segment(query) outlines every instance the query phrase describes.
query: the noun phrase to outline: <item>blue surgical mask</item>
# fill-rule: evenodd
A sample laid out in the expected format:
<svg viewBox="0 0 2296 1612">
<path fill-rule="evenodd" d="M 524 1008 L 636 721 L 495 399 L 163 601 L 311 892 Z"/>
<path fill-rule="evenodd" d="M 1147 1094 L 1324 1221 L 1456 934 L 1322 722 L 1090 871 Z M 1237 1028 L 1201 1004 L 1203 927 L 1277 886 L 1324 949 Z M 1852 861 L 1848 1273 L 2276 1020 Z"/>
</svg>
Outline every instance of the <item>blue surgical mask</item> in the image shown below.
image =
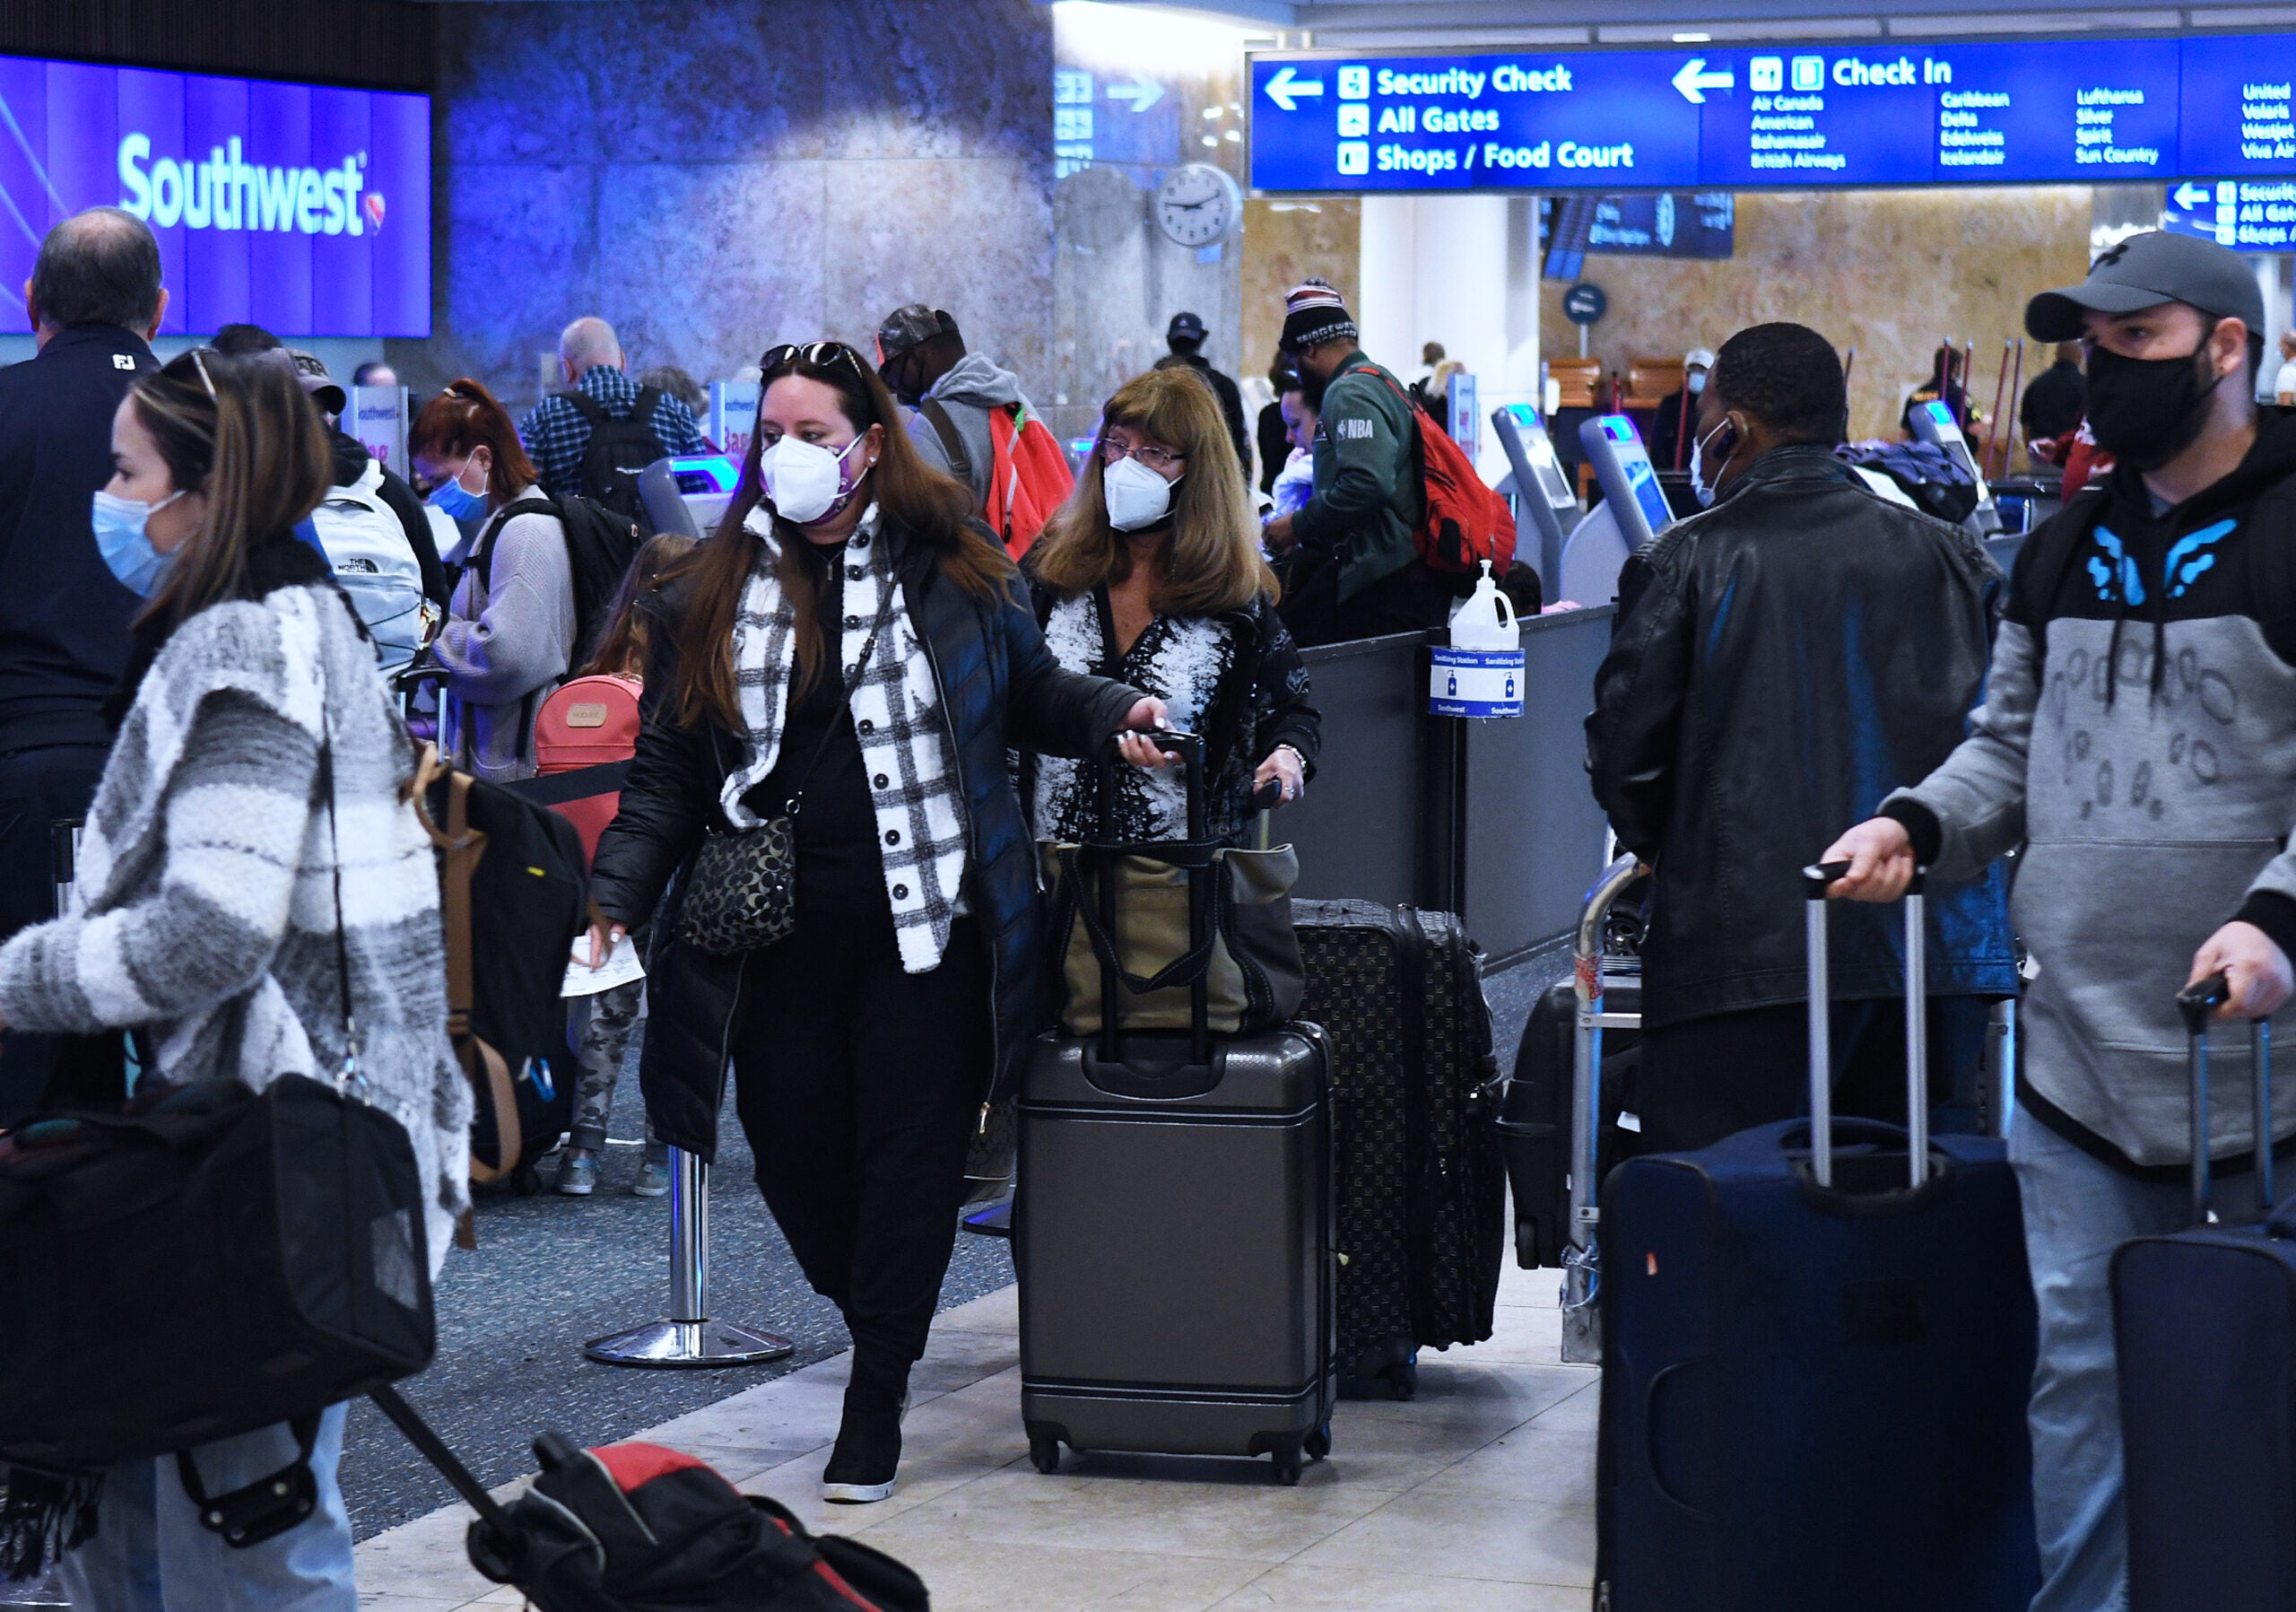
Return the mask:
<svg viewBox="0 0 2296 1612">
<path fill-rule="evenodd" d="M 463 472 L 435 488 L 430 496 L 429 501 L 458 522 L 472 519 L 485 513 L 486 498 L 483 491 L 474 493 L 461 484 L 461 476 L 469 467 L 467 460 Z"/>
<path fill-rule="evenodd" d="M 184 495 L 181 489 L 156 503 L 122 498 L 99 488 L 92 497 L 91 527 L 100 554 L 119 582 L 140 597 L 150 598 L 157 592 L 172 556 L 156 550 L 147 533 L 150 516 Z"/>
</svg>

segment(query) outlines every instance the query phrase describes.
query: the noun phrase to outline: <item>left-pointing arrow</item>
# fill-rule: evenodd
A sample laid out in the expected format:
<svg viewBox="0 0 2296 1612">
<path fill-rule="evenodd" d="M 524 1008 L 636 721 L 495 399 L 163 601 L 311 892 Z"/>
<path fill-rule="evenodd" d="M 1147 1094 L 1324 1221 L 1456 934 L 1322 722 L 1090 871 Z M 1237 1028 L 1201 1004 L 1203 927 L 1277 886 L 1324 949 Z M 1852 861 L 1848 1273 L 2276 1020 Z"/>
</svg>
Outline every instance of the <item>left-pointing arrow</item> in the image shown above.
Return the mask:
<svg viewBox="0 0 2296 1612">
<path fill-rule="evenodd" d="M 1288 63 L 1267 81 L 1265 89 L 1270 100 L 1286 112 L 1296 111 L 1296 97 L 1321 98 L 1325 91 L 1325 83 L 1320 79 L 1300 79 Z"/>
<path fill-rule="evenodd" d="M 2178 206 L 2187 211 L 2193 210 L 2212 199 L 2212 192 L 2187 181 L 2179 185 L 2174 193 L 2174 199 Z"/>
<path fill-rule="evenodd" d="M 1727 70 L 1707 72 L 1705 57 L 1692 57 L 1671 80 L 1674 88 L 1692 104 L 1703 104 L 1706 91 L 1734 88 L 1734 74 Z"/>
<path fill-rule="evenodd" d="M 1111 84 L 1105 91 L 1105 98 L 1111 100 L 1130 100 L 1132 112 L 1142 113 L 1161 100 L 1165 91 L 1160 83 L 1142 77 L 1128 84 Z"/>
</svg>

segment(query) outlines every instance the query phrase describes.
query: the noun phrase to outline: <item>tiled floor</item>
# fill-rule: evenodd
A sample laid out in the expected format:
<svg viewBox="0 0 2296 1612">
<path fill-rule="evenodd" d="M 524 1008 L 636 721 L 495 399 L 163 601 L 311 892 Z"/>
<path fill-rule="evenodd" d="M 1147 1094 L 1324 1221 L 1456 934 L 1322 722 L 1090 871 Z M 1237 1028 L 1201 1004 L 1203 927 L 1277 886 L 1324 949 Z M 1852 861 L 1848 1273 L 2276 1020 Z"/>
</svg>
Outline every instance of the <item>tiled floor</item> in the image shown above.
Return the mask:
<svg viewBox="0 0 2296 1612">
<path fill-rule="evenodd" d="M 643 1436 L 705 1456 L 744 1488 L 777 1496 L 817 1529 L 864 1535 L 922 1573 L 937 1612 L 995 1612 L 1109 1606 L 1135 1612 L 1193 1612 L 1205 1608 L 1580 1612 L 1592 1578 L 1596 1372 L 1558 1364 L 1557 1273 L 1517 1270 L 1509 1262 L 1502 1282 L 1496 1337 L 1475 1348 L 1423 1355 L 1415 1401 L 1344 1401 L 1335 1418 L 1333 1455 L 1289 1490 L 1269 1480 L 1266 1462 L 1073 1454 L 1058 1476 L 1039 1476 L 1029 1464 L 1019 1423 L 1015 1289 L 1007 1288 L 941 1316 L 917 1377 L 900 1491 L 875 1507 L 828 1507 L 817 1499 L 819 1472 L 834 1433 L 847 1361 L 841 1355 L 683 1416 Z M 475 1577 L 462 1555 L 466 1512 L 457 1506 L 375 1537 L 357 1550 L 362 1606 L 370 1612 L 446 1612 L 464 1607 L 517 1607 L 520 1598 Z"/>
</svg>

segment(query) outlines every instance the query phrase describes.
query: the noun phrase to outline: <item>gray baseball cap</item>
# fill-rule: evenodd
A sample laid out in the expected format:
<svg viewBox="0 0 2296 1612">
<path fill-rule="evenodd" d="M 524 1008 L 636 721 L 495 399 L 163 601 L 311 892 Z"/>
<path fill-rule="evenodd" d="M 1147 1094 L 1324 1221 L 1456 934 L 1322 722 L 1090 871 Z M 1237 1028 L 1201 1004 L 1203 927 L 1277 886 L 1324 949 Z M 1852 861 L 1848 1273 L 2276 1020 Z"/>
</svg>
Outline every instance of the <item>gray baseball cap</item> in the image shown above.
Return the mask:
<svg viewBox="0 0 2296 1612">
<path fill-rule="evenodd" d="M 2083 312 L 2126 314 L 2174 301 L 2187 303 L 2212 318 L 2239 318 L 2252 334 L 2261 332 L 2265 318 L 2261 288 L 2248 261 L 2230 248 L 2197 237 L 2158 231 L 2130 236 L 2096 257 L 2083 283 L 2044 292 L 2029 301 L 2025 320 L 2028 335 L 2043 342 L 2075 341 L 2084 335 Z"/>
<path fill-rule="evenodd" d="M 950 314 L 921 303 L 904 305 L 886 317 L 876 332 L 879 363 L 886 364 L 924 342 L 941 335 L 958 335 L 957 323 Z"/>
</svg>

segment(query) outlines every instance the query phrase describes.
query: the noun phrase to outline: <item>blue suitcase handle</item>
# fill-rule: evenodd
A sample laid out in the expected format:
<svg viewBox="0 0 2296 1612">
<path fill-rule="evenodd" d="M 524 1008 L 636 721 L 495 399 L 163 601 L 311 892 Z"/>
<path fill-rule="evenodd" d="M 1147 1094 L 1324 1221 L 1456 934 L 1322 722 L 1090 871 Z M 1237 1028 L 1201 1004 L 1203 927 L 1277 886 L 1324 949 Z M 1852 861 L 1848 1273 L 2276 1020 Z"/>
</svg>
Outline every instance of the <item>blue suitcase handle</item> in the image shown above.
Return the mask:
<svg viewBox="0 0 2296 1612">
<path fill-rule="evenodd" d="M 1812 1132 L 1811 1165 L 1813 1177 L 1820 1189 L 1831 1189 L 1833 1125 L 1831 1111 L 1827 893 L 1850 869 L 1848 862 L 1836 861 L 1807 866 L 1801 872 L 1805 901 L 1805 931 L 1808 962 L 1807 998 Z M 1911 1187 L 1918 1189 L 1926 1178 L 1928 1164 L 1928 1105 L 1926 959 L 1926 868 L 1917 867 L 1905 893 L 1906 1026 L 1908 1076 L 1908 1122 L 1906 1132 Z"/>
</svg>

